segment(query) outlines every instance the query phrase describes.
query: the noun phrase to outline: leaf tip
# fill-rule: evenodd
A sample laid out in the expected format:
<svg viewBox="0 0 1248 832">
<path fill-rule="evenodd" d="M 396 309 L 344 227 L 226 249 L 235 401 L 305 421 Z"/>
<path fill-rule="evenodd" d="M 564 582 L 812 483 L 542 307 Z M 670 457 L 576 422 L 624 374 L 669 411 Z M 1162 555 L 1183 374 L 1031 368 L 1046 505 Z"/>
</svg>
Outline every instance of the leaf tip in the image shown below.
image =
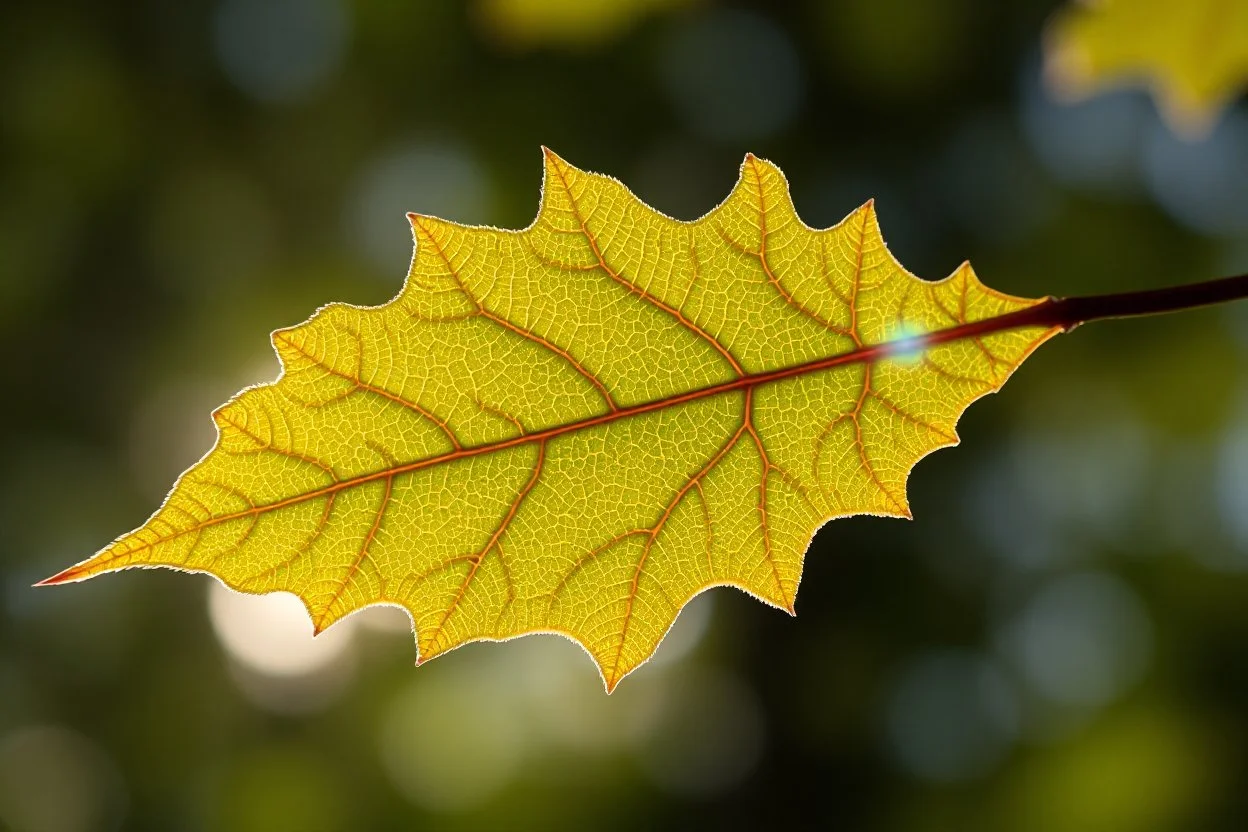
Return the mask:
<svg viewBox="0 0 1248 832">
<path fill-rule="evenodd" d="M 415 234 L 422 232 L 429 233 L 428 222 L 432 218 L 426 215 L 414 212 L 407 212 L 406 216 Z"/>
<path fill-rule="evenodd" d="M 32 587 L 56 586 L 61 584 L 74 582 L 89 577 L 88 571 L 82 568 L 82 563 L 63 570 L 49 577 L 32 584 Z"/>
<path fill-rule="evenodd" d="M 566 166 L 567 164 L 565 160 L 547 146 L 542 145 L 541 149 L 543 156 L 544 164 L 549 168 L 557 168 Z"/>
<path fill-rule="evenodd" d="M 412 228 L 414 239 L 419 243 L 423 237 L 426 241 L 436 245 L 434 237 L 433 230 L 437 225 L 437 218 L 427 215 L 409 211 L 406 215 Z"/>
</svg>

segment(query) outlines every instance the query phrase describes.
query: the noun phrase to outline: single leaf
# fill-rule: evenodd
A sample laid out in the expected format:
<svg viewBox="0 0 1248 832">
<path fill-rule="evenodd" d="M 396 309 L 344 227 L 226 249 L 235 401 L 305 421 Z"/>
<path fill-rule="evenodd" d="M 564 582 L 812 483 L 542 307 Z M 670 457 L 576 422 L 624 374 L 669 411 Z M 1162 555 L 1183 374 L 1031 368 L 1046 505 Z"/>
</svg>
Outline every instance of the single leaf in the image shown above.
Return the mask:
<svg viewBox="0 0 1248 832">
<path fill-rule="evenodd" d="M 1058 91 L 1081 98 L 1108 86 L 1144 82 L 1152 88 L 1162 111 L 1177 130 L 1196 136 L 1207 132 L 1218 112 L 1243 90 L 1248 81 L 1248 4 L 1240 0 L 1100 0 L 1094 3 L 1073 1 L 1053 19 L 1048 39 L 1047 70 Z"/>
<path fill-rule="evenodd" d="M 831 229 L 811 230 L 796 215 L 783 174 L 769 163 L 748 155 L 727 201 L 694 223 L 677 222 L 647 207 L 613 178 L 581 172 L 547 151 L 541 210 L 531 227 L 519 232 L 470 227 L 410 214 L 417 249 L 404 290 L 381 308 L 328 305 L 302 325 L 272 334 L 283 372 L 276 382 L 246 390 L 213 414 L 220 435 L 213 450 L 181 477 L 162 507 L 143 525 L 49 584 L 142 565 L 208 572 L 244 593 L 290 591 L 304 600 L 317 630 L 373 602 L 398 603 L 412 615 L 421 661 L 470 641 L 555 631 L 578 641 L 596 661 L 608 690 L 651 655 L 684 604 L 707 587 L 730 584 L 792 614 L 805 550 L 818 527 L 828 519 L 862 513 L 909 518 L 905 481 L 917 459 L 957 441 L 954 424 L 970 402 L 999 388 L 1031 350 L 1060 330 L 1051 323 L 995 332 L 977 324 L 1036 304 L 984 288 L 967 264 L 939 283 L 924 282 L 902 269 L 884 246 L 870 202 Z"/>
</svg>

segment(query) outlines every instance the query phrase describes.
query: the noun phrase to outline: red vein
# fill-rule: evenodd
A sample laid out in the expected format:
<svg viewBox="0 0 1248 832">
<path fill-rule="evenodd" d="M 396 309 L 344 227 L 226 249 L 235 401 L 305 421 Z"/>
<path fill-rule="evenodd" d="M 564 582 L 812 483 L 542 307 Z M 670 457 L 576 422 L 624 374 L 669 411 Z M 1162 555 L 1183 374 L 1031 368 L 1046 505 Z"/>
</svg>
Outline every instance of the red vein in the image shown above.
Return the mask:
<svg viewBox="0 0 1248 832">
<path fill-rule="evenodd" d="M 537 334 L 515 324 L 506 318 L 489 310 L 482 301 L 469 291 L 468 287 L 442 246 L 423 224 L 423 217 L 411 214 L 411 221 L 424 233 L 424 237 L 445 264 L 451 277 L 459 287 L 464 296 L 475 306 L 481 316 L 501 327 L 557 355 L 564 360 L 580 375 L 594 386 L 612 413 L 618 411 L 619 407 L 606 386 L 578 360 L 571 353 Z"/>
<path fill-rule="evenodd" d="M 713 563 L 714 537 L 715 539 L 713 521 L 711 516 L 709 504 L 700 481 L 695 485 L 700 500 L 706 537 L 705 545 L 709 578 L 713 579 L 715 571 Z"/>
<path fill-rule="evenodd" d="M 294 551 L 291 555 L 282 561 L 244 580 L 242 584 L 253 584 L 257 581 L 269 578 L 275 575 L 283 569 L 293 565 L 295 561 L 309 552 L 314 544 L 323 534 L 328 525 L 336 494 L 330 494 L 326 500 L 321 516 L 315 529 Z"/>
<path fill-rule="evenodd" d="M 872 394 L 871 381 L 871 366 L 865 366 L 862 391 L 851 413 L 850 417 L 854 424 L 855 434 L 855 445 L 859 452 L 861 462 L 868 476 L 900 513 L 906 513 L 904 505 L 890 490 L 883 482 L 874 466 L 871 462 L 867 450 L 861 420 L 862 411 L 867 399 Z"/>
<path fill-rule="evenodd" d="M 324 629 L 326 625 L 325 619 L 330 613 L 334 605 L 340 600 L 346 589 L 368 557 L 368 550 L 375 539 L 391 498 L 393 483 L 393 477 L 385 480 L 385 488 L 381 504 L 376 512 L 373 523 L 361 545 L 356 557 L 341 580 L 339 587 L 325 607 L 315 624 L 315 629 L 318 633 Z"/>
<path fill-rule="evenodd" d="M 771 567 L 781 598 L 785 600 L 789 612 L 793 613 L 792 602 L 786 595 L 773 552 L 767 501 L 767 487 L 769 475 L 776 466 L 771 462 L 764 445 L 752 421 L 752 390 L 747 395 L 745 405 L 745 426 L 754 442 L 763 468 L 759 483 L 757 509 L 759 513 L 760 528 L 763 536 L 764 556 Z"/>
<path fill-rule="evenodd" d="M 506 450 L 530 443 L 547 441 L 564 435 L 696 401 L 776 383 L 822 371 L 859 364 L 870 364 L 897 354 L 927 348 L 969 337 L 1020 328 L 1044 328 L 1052 332 L 1073 324 L 1054 314 L 1054 308 L 1064 301 L 1048 300 L 1023 310 L 933 332 L 923 336 L 894 340 L 791 366 L 738 378 L 521 435 L 473 446 L 360 475 L 271 503 L 212 518 L 200 524 L 201 528 L 280 509 L 350 488 L 485 454 Z M 75 580 L 101 567 L 97 564 L 85 569 L 90 560 L 55 575 L 41 583 L 50 584 Z M 127 551 L 126 556 L 196 530 L 191 527 L 164 538 L 142 544 Z"/>
<path fill-rule="evenodd" d="M 274 339 L 278 340 L 309 360 L 329 374 L 352 383 L 353 387 L 337 399 L 345 398 L 355 392 L 365 392 L 373 394 L 409 409 L 431 422 L 444 434 L 453 447 L 457 450 L 463 448 L 462 443 L 446 421 L 427 409 L 380 387 L 366 383 L 358 375 L 354 376 L 336 369 L 321 358 L 309 352 L 286 336 L 281 330 L 274 334 Z"/>
<path fill-rule="evenodd" d="M 502 536 L 509 527 L 525 499 L 536 485 L 543 469 L 546 453 L 546 445 L 543 441 L 538 448 L 538 457 L 531 476 L 511 504 L 506 515 L 500 523 L 487 543 L 471 560 L 471 568 L 458 590 L 455 598 L 448 606 L 439 622 L 425 639 L 427 644 L 433 645 L 451 616 L 455 612 L 488 554 L 498 546 Z M 502 558 L 501 548 L 498 553 Z"/>
<path fill-rule="evenodd" d="M 221 420 L 252 440 L 258 443 L 259 447 L 251 450 L 255 452 L 272 452 L 316 467 L 325 473 L 333 481 L 337 481 L 338 477 L 331 467 L 316 458 L 302 454 L 292 450 L 279 447 L 275 445 L 272 439 L 267 440 L 261 439 L 259 435 L 241 423 L 227 416 L 224 411 L 219 411 L 216 417 Z M 237 451 L 233 452 L 226 453 L 242 453 Z"/>
<path fill-rule="evenodd" d="M 772 269 L 767 254 L 768 233 L 767 220 L 767 209 L 762 178 L 757 166 L 757 159 L 751 154 L 747 158 L 758 188 L 759 226 L 759 251 L 749 250 L 733 239 L 719 225 L 715 226 L 720 235 L 730 246 L 747 255 L 758 259 L 768 282 L 787 305 L 808 319 L 839 335 L 850 337 L 850 332 L 799 301 L 784 285 Z"/>
<path fill-rule="evenodd" d="M 940 427 L 912 414 L 876 390 L 868 390 L 867 395 L 879 402 L 887 409 L 902 419 L 932 432 L 939 436 L 943 441 L 951 443 L 955 442 L 956 438 Z"/>
<path fill-rule="evenodd" d="M 589 229 L 587 223 L 580 211 L 563 169 L 557 164 L 553 166 L 560 179 L 581 229 L 603 271 L 615 282 L 675 319 L 689 331 L 706 342 L 726 360 L 739 377 L 745 377 L 745 371 L 731 353 L 712 336 L 688 318 L 678 309 L 672 307 L 621 275 L 608 265 L 595 236 Z"/>
<path fill-rule="evenodd" d="M 654 545 L 675 509 L 695 486 L 700 489 L 700 483 L 736 445 L 740 438 L 749 428 L 749 401 L 751 393 L 746 391 L 746 417 L 731 438 L 720 447 L 710 460 L 681 487 L 667 505 L 655 524 L 646 531 L 648 535 L 634 573 L 626 600 L 625 612 L 620 632 L 620 639 L 612 669 L 607 679 L 615 679 L 618 675 L 619 665 L 635 605 L 644 566 Z"/>
</svg>

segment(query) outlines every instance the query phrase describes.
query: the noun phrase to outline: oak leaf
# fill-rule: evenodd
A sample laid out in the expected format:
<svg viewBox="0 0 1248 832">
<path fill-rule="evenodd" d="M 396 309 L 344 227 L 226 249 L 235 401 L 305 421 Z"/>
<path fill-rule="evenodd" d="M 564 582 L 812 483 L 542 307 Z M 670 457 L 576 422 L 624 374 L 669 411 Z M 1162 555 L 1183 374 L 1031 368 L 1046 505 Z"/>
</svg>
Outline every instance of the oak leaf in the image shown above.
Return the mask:
<svg viewBox="0 0 1248 832">
<path fill-rule="evenodd" d="M 412 615 L 420 661 L 474 640 L 498 640 L 535 632 L 558 632 L 580 643 L 597 663 L 608 691 L 651 655 L 685 603 L 710 586 L 731 585 L 792 614 L 806 548 L 822 522 L 857 513 L 909 518 L 905 484 L 912 466 L 928 452 L 957 443 L 955 423 L 970 402 L 999 388 L 1024 358 L 1059 329 L 1035 325 L 978 335 L 974 324 L 1036 304 L 984 288 L 967 264 L 936 284 L 908 274 L 887 251 L 870 202 L 830 229 L 813 230 L 799 220 L 779 169 L 747 155 L 736 187 L 722 204 L 696 222 L 678 222 L 644 205 L 616 180 L 580 171 L 547 151 L 540 212 L 521 232 L 465 226 L 409 214 L 417 247 L 406 284 L 395 300 L 374 309 L 331 303 L 303 324 L 272 334 L 283 372 L 275 382 L 246 390 L 212 414 L 219 433 L 215 448 L 181 477 L 163 505 L 144 525 L 46 583 L 57 583 L 141 565 L 210 573 L 244 593 L 290 591 L 303 600 L 318 631 L 370 603 L 397 603 Z"/>
<path fill-rule="evenodd" d="M 1163 114 L 1178 131 L 1197 137 L 1208 131 L 1218 113 L 1248 85 L 1248 4 L 1239 0 L 1103 0 L 1093 3 L 1074 0 L 1051 21 L 1046 54 L 1046 70 L 1058 91 L 1079 99 L 1109 86 L 1144 82 L 1152 89 Z"/>
</svg>

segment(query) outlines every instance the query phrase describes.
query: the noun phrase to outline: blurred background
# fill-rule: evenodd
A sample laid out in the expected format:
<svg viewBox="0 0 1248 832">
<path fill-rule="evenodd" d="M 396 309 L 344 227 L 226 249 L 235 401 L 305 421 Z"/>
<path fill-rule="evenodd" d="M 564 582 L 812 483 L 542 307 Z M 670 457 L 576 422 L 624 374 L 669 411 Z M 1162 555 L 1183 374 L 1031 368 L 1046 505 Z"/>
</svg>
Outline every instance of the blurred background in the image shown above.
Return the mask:
<svg viewBox="0 0 1248 832">
<path fill-rule="evenodd" d="M 537 204 L 543 143 L 580 167 L 616 174 L 657 209 L 691 220 L 724 198 L 748 149 L 782 165 L 806 222 L 829 226 L 873 195 L 892 250 L 912 272 L 937 280 L 969 257 L 988 285 L 1019 295 L 1098 293 L 1201 280 L 1248 270 L 1248 108 L 1242 98 L 1199 140 L 1176 138 L 1144 92 L 1111 92 L 1074 105 L 1055 100 L 1042 85 L 1042 34 L 1056 4 L 1042 0 L 848 0 L 753 4 L 687 0 L 187 0 L 10 0 L 0 11 L 0 619 L 0 828 L 24 832 L 119 830 L 606 829 L 821 825 L 853 830 L 1234 830 L 1248 814 L 1248 305 L 1086 327 L 1045 347 L 1002 392 L 967 412 L 963 447 L 924 460 L 910 481 L 914 523 L 857 517 L 825 527 L 810 549 L 795 620 L 729 589 L 699 597 L 652 660 L 607 698 L 591 662 L 573 643 L 551 636 L 468 646 L 417 670 L 406 616 L 384 607 L 349 619 L 313 643 L 303 609 L 289 596 L 234 596 L 207 577 L 141 570 L 49 591 L 29 587 L 145 520 L 178 474 L 213 443 L 209 411 L 243 386 L 275 376 L 267 335 L 332 300 L 378 304 L 398 292 L 412 251 L 405 210 L 514 228 L 529 224 Z"/>
</svg>

